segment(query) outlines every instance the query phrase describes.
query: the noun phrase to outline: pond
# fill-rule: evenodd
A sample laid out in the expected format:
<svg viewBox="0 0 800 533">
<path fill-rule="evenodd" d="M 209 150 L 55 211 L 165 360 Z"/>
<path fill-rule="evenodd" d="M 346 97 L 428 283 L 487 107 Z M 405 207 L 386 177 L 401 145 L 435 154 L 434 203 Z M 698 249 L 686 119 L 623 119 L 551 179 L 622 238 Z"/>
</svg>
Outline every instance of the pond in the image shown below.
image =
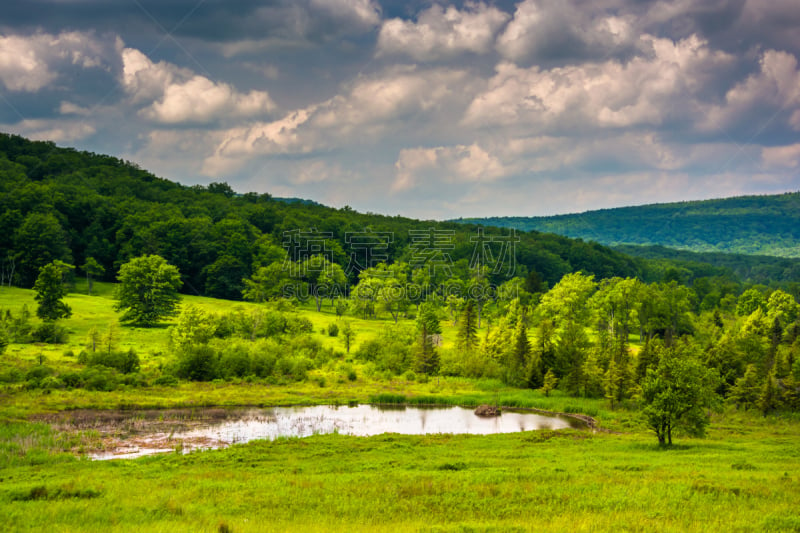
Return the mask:
<svg viewBox="0 0 800 533">
<path fill-rule="evenodd" d="M 185 453 L 194 450 L 219 448 L 256 439 L 274 439 L 280 437 L 305 437 L 317 434 L 336 433 L 355 436 L 368 436 L 386 433 L 413 434 L 475 434 L 479 435 L 548 429 L 585 428 L 587 424 L 575 418 L 504 409 L 499 417 L 480 417 L 473 410 L 459 407 L 423 407 L 355 405 L 351 406 L 305 406 L 262 408 L 172 410 L 164 411 L 75 411 L 49 421 L 60 430 L 95 430 L 102 438 L 102 450 L 88 454 L 93 459 L 129 458 L 177 450 Z"/>
</svg>

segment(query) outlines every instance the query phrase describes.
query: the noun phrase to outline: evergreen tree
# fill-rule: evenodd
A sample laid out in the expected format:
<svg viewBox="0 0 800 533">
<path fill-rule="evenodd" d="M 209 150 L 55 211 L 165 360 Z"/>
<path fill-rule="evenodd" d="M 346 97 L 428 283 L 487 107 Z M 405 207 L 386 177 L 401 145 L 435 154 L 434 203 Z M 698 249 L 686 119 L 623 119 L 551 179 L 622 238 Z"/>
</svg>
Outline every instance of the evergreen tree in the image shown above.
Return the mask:
<svg viewBox="0 0 800 533">
<path fill-rule="evenodd" d="M 423 303 L 420 307 L 420 312 L 417 319 L 417 335 L 418 339 L 415 353 L 414 366 L 414 371 L 430 375 L 438 372 L 439 366 L 439 357 L 437 349 L 438 340 L 441 333 L 441 329 L 440 320 L 436 309 L 431 303 Z"/>
<path fill-rule="evenodd" d="M 555 375 L 552 370 L 548 370 L 544 378 L 542 386 L 540 390 L 544 393 L 546 397 L 549 397 L 549 393 L 557 387 L 558 379 Z"/>
<path fill-rule="evenodd" d="M 458 344 L 460 348 L 468 352 L 472 351 L 478 346 L 477 323 L 477 316 L 474 301 L 468 300 L 464 305 L 459 322 L 458 333 Z"/>
</svg>

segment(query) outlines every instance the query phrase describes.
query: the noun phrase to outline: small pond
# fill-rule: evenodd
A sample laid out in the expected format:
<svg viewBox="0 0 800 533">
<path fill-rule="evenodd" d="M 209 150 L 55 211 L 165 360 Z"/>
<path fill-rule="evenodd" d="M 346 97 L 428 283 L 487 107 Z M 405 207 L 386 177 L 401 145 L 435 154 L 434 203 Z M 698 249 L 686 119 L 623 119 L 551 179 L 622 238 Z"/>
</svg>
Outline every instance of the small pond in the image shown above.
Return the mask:
<svg viewBox="0 0 800 533">
<path fill-rule="evenodd" d="M 585 422 L 571 417 L 544 415 L 524 411 L 504 410 L 498 417 L 482 417 L 474 414 L 474 410 L 458 407 L 420 407 L 357 405 L 353 406 L 308 406 L 225 409 L 220 408 L 158 411 L 74 411 L 48 421 L 61 430 L 95 430 L 102 438 L 102 450 L 88 454 L 93 459 L 129 458 L 176 450 L 186 452 L 194 450 L 219 448 L 256 439 L 274 439 L 280 437 L 305 437 L 317 434 L 336 433 L 355 436 L 368 436 L 386 433 L 413 434 L 493 434 L 547 429 L 586 428 Z"/>
</svg>

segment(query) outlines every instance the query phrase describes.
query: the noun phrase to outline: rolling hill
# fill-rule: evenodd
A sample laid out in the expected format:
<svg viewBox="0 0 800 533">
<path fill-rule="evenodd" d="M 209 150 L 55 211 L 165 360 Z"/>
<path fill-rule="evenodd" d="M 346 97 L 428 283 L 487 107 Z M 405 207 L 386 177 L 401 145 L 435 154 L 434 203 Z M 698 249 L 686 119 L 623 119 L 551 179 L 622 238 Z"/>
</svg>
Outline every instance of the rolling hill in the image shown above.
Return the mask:
<svg viewBox="0 0 800 533">
<path fill-rule="evenodd" d="M 800 258 L 800 192 L 775 195 L 747 196 L 699 201 L 644 205 L 546 217 L 498 217 L 459 219 L 458 222 L 488 225 L 553 233 L 612 246 L 621 245 L 658 245 L 697 252 L 718 252 Z"/>
</svg>

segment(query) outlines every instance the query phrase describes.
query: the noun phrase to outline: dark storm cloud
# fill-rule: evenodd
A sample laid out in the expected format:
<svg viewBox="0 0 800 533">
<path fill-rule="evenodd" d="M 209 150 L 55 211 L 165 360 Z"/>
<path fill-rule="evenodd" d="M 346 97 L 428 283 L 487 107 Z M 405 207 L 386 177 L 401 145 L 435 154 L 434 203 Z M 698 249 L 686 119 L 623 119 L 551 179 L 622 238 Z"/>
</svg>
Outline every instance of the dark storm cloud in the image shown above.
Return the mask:
<svg viewBox="0 0 800 533">
<path fill-rule="evenodd" d="M 274 1 L 252 0 L 174 0 L 169 2 L 148 0 L 119 1 L 115 0 L 5 0 L 3 9 L 2 27 L 18 29 L 27 28 L 93 30 L 115 31 L 131 42 L 142 36 L 149 38 L 171 32 L 176 36 L 221 43 L 255 39 L 290 43 L 300 40 L 323 42 L 346 35 L 369 31 L 379 20 L 379 12 L 367 3 L 323 0 L 278 0 Z"/>
</svg>

